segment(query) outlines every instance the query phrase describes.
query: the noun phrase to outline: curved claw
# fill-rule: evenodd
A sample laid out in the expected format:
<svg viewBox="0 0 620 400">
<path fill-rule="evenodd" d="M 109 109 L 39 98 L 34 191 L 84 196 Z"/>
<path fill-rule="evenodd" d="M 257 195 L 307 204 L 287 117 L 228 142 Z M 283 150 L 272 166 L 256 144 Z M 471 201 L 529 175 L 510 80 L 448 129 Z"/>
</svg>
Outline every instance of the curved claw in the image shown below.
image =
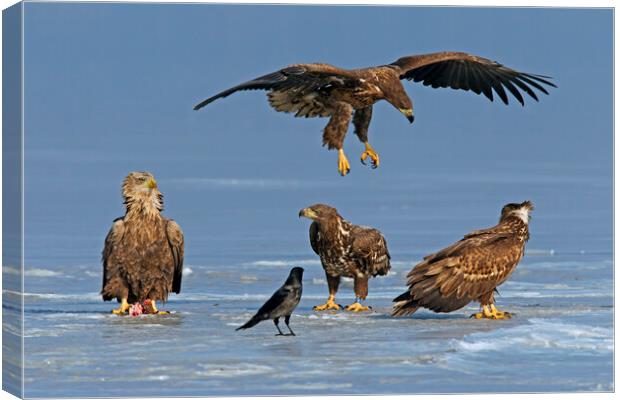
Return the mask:
<svg viewBox="0 0 620 400">
<path fill-rule="evenodd" d="M 339 310 L 343 307 L 334 302 L 333 298 L 329 298 L 326 303 L 322 305 L 318 305 L 313 307 L 313 310 L 317 311 L 334 310 Z"/>
<path fill-rule="evenodd" d="M 338 149 L 338 170 L 341 176 L 346 176 L 350 171 L 350 165 L 342 149 Z"/>
<path fill-rule="evenodd" d="M 482 312 L 476 313 L 471 315 L 470 318 L 481 319 L 492 319 L 497 320 L 504 319 L 508 319 L 512 318 L 512 314 L 508 312 L 504 312 L 497 310 L 495 306 L 491 304 L 490 309 L 486 306 L 483 306 Z"/>
<path fill-rule="evenodd" d="M 365 165 L 366 165 L 366 161 L 365 163 L 366 158 L 370 158 L 372 168 L 375 169 L 379 166 L 380 160 L 378 155 L 367 141 L 365 144 L 366 149 L 365 150 L 361 155 L 361 163 Z"/>
<path fill-rule="evenodd" d="M 358 302 L 355 302 L 345 307 L 345 311 L 358 312 L 366 311 L 370 311 L 373 309 L 369 306 L 364 306 Z"/>
<path fill-rule="evenodd" d="M 124 315 L 128 313 L 130 306 L 127 301 L 128 300 L 124 298 L 121 300 L 121 304 L 118 309 L 113 309 L 112 312 L 113 314 L 120 315 Z"/>
</svg>

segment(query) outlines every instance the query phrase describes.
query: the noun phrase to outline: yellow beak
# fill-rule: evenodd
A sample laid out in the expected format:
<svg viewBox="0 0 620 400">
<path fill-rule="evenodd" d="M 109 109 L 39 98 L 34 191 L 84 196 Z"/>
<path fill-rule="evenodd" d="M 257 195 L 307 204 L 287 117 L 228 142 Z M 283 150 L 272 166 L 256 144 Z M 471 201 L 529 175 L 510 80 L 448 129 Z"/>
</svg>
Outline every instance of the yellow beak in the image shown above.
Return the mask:
<svg viewBox="0 0 620 400">
<path fill-rule="evenodd" d="M 400 112 L 408 119 L 410 123 L 413 123 L 414 120 L 413 111 L 412 109 L 399 109 Z"/>
<path fill-rule="evenodd" d="M 305 217 L 310 219 L 314 219 L 318 217 L 318 216 L 313 210 L 309 208 L 304 208 L 306 209 L 302 209 L 299 213 L 299 217 Z"/>
<path fill-rule="evenodd" d="M 151 189 L 153 189 L 157 188 L 157 183 L 155 179 L 151 178 L 147 183 L 147 187 Z"/>
</svg>

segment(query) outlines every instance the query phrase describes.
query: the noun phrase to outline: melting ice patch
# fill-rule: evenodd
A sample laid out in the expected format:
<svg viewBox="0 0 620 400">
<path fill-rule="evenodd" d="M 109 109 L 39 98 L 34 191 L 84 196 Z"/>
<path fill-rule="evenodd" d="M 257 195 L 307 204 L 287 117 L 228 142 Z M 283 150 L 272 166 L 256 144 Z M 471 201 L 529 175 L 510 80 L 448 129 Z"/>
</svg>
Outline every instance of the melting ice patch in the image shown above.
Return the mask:
<svg viewBox="0 0 620 400">
<path fill-rule="evenodd" d="M 564 323 L 557 320 L 549 320 L 534 318 L 528 320 L 529 324 L 490 332 L 476 333 L 465 336 L 462 340 L 454 340 L 453 344 L 457 351 L 470 353 L 494 351 L 500 352 L 505 351 L 512 352 L 516 348 L 535 350 L 553 349 L 576 350 L 596 352 L 613 352 L 613 333 L 612 329 Z"/>
<path fill-rule="evenodd" d="M 210 377 L 230 378 L 234 377 L 256 375 L 271 373 L 274 369 L 270 366 L 246 363 L 241 363 L 236 365 L 224 364 L 198 364 L 199 367 L 204 369 L 196 372 L 196 375 Z"/>
</svg>

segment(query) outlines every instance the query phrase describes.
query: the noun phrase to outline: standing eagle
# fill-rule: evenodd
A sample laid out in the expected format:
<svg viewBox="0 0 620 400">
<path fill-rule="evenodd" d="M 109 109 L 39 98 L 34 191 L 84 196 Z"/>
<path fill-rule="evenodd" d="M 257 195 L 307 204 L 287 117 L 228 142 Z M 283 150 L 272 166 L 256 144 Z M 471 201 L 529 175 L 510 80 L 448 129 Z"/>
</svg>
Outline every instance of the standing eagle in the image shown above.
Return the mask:
<svg viewBox="0 0 620 400">
<path fill-rule="evenodd" d="M 513 203 L 505 205 L 502 210 L 499 223 L 491 228 L 474 231 L 466 235 L 463 239 L 440 251 L 425 257 L 423 261 L 416 265 L 407 275 L 409 290 L 394 299 L 393 316 L 412 315 L 420 306 L 436 312 L 449 312 L 460 309 L 472 301 L 479 301 L 483 311 L 471 316 L 477 318 L 503 319 L 512 317 L 510 313 L 498 311 L 494 304 L 494 292 L 498 286 L 507 280 L 523 256 L 525 245 L 529 238 L 528 221 L 533 205 L 529 200 L 519 204 Z"/>
<path fill-rule="evenodd" d="M 299 215 L 313 220 L 310 229 L 310 242 L 313 250 L 320 257 L 322 265 L 325 271 L 329 290 L 329 298 L 325 304 L 313 307 L 318 311 L 333 309 L 337 310 L 341 308 L 334 300 L 342 276 L 353 278 L 356 301 L 344 309 L 348 311 L 367 311 L 371 308 L 360 304 L 368 295 L 368 280 L 370 276 L 386 275 L 391 267 L 389 254 L 386 241 L 379 230 L 372 228 L 354 225 L 340 216 L 335 208 L 322 204 L 317 204 L 299 211 Z"/>
<path fill-rule="evenodd" d="M 122 190 L 126 212 L 125 216 L 115 220 L 106 238 L 102 254 L 103 268 L 103 285 L 101 293 L 104 301 L 115 299 L 121 303 L 118 309 L 112 310 L 116 314 L 125 314 L 133 303 L 138 302 L 142 303 L 147 302 L 154 313 L 158 313 L 155 302 L 159 301 L 166 302 L 169 292 L 180 293 L 184 250 L 184 238 L 180 227 L 176 222 L 161 215 L 163 207 L 163 197 L 153 176 L 147 172 L 132 172 L 124 180 Z"/>
<path fill-rule="evenodd" d="M 544 76 L 519 72 L 487 59 L 461 52 L 440 52 L 429 54 L 403 57 L 388 65 L 350 70 L 343 69 L 327 64 L 318 63 L 306 64 L 295 64 L 228 89 L 205 100 L 195 106 L 197 110 L 218 99 L 243 90 L 267 90 L 270 104 L 277 111 L 296 113 L 294 117 L 331 117 L 323 133 L 323 145 L 338 150 L 338 169 L 342 177 L 349 172 L 350 166 L 343 150 L 343 143 L 351 118 L 359 140 L 365 144 L 365 150 L 360 157 L 363 164 L 368 157 L 375 169 L 379 164 L 379 156 L 368 142 L 368 129 L 372 114 L 372 107 L 377 101 L 386 100 L 403 114 L 410 122 L 414 121 L 413 106 L 401 83 L 403 79 L 421 82 L 426 86 L 460 89 L 484 95 L 493 102 L 493 91 L 508 105 L 507 90 L 524 106 L 524 101 L 521 90 L 537 101 L 537 96 L 532 87 L 548 95 L 543 85 L 556 86 Z"/>
</svg>

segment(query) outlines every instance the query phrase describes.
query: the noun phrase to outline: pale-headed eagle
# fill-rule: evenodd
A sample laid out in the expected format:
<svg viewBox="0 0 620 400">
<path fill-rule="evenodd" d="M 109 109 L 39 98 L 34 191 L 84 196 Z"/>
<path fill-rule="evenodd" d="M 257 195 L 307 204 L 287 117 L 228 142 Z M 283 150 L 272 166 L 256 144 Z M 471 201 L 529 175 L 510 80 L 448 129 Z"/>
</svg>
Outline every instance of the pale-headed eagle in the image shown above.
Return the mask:
<svg viewBox="0 0 620 400">
<path fill-rule="evenodd" d="M 371 308 L 360 304 L 368 295 L 368 278 L 380 275 L 386 275 L 391 267 L 389 254 L 386 241 L 379 230 L 367 227 L 354 225 L 340 216 L 335 208 L 322 204 L 316 204 L 300 211 L 299 215 L 313 220 L 309 230 L 311 247 L 319 257 L 326 274 L 329 292 L 329 298 L 325 304 L 313 307 L 318 311 L 333 309 L 337 310 L 341 308 L 334 300 L 342 276 L 354 279 L 355 302 L 344 309 L 348 311 L 367 311 Z"/>
<path fill-rule="evenodd" d="M 343 143 L 351 118 L 359 140 L 365 144 L 365 150 L 360 157 L 363 164 L 368 157 L 375 169 L 379 164 L 379 156 L 368 142 L 368 129 L 371 118 L 373 104 L 381 100 L 387 101 L 413 122 L 413 106 L 400 81 L 404 79 L 422 83 L 426 86 L 459 89 L 484 95 L 493 102 L 493 90 L 504 103 L 508 104 L 507 90 L 524 106 L 522 91 L 538 101 L 534 88 L 548 95 L 543 85 L 556 86 L 545 76 L 519 72 L 487 59 L 461 52 L 441 52 L 403 57 L 388 65 L 350 70 L 343 69 L 327 64 L 318 63 L 306 64 L 295 64 L 223 91 L 197 104 L 193 109 L 197 110 L 216 100 L 241 90 L 267 90 L 270 105 L 278 111 L 295 113 L 295 117 L 331 117 L 323 133 L 323 145 L 338 150 L 338 170 L 343 177 L 349 172 L 350 166 L 343 150 Z"/>
<path fill-rule="evenodd" d="M 285 336 L 291 335 L 296 336 L 290 327 L 289 323 L 292 313 L 300 302 L 303 287 L 302 282 L 304 269 L 299 267 L 292 268 L 286 281 L 269 299 L 257 312 L 252 318 L 243 325 L 237 328 L 236 331 L 248 329 L 256 325 L 261 321 L 270 319 L 273 320 L 278 331 L 278 335 Z M 285 322 L 290 334 L 283 334 L 279 327 L 279 318 L 284 317 Z"/>
<path fill-rule="evenodd" d="M 472 301 L 478 301 L 482 307 L 482 311 L 471 316 L 477 318 L 502 319 L 511 317 L 510 313 L 497 310 L 494 304 L 494 292 L 498 286 L 507 280 L 523 256 L 526 242 L 529 238 L 529 214 L 533 207 L 532 202 L 526 201 L 520 204 L 514 203 L 503 206 L 499 223 L 491 228 L 474 231 L 466 235 L 463 239 L 440 251 L 427 256 L 408 273 L 407 278 L 409 290 L 394 299 L 393 316 L 411 315 L 421 307 L 437 312 L 449 312 L 460 309 Z"/>
<path fill-rule="evenodd" d="M 148 303 L 152 312 L 157 313 L 155 301 L 166 301 L 170 291 L 180 294 L 184 252 L 184 238 L 180 227 L 176 222 L 161 215 L 163 207 L 163 197 L 153 176 L 147 172 L 132 172 L 124 180 L 122 190 L 126 212 L 125 216 L 115 220 L 106 238 L 102 254 L 103 268 L 103 285 L 101 293 L 104 301 L 116 299 L 122 304 L 118 309 L 112 310 L 116 314 L 125 314 L 133 302 Z"/>
</svg>

